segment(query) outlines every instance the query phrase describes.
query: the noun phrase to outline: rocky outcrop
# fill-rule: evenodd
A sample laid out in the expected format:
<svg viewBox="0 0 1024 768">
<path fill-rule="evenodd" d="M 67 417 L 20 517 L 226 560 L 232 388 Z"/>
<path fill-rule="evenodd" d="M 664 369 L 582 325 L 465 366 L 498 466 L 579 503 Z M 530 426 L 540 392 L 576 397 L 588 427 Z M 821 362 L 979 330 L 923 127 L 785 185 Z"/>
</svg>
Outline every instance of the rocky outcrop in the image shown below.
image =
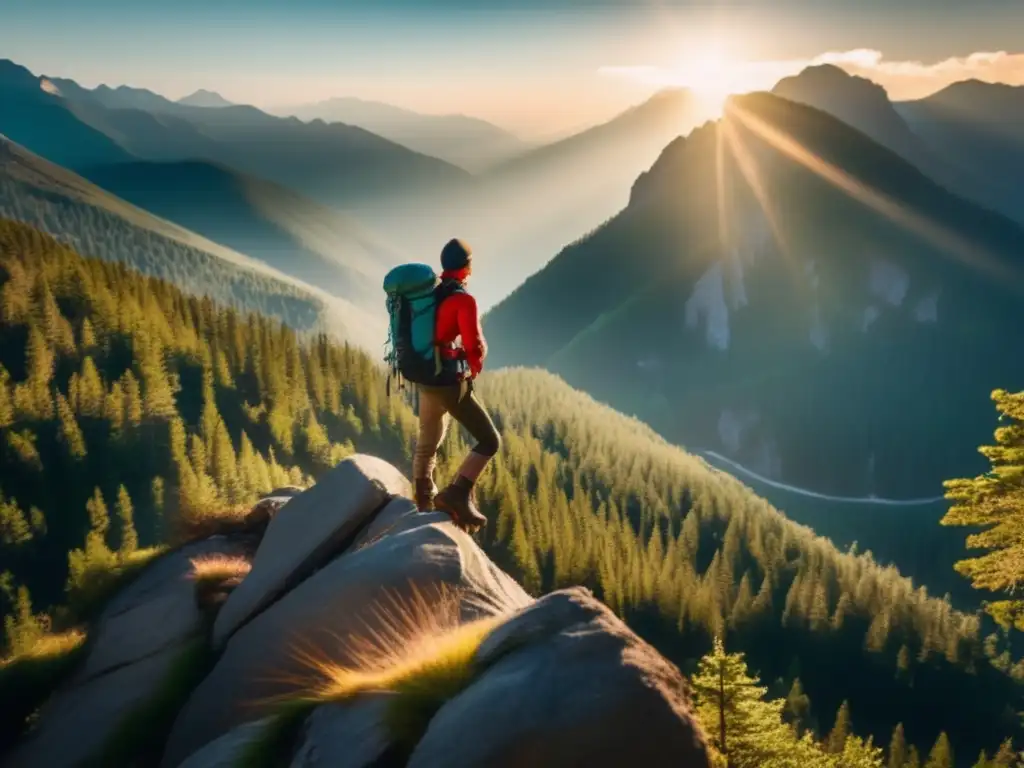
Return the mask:
<svg viewBox="0 0 1024 768">
<path fill-rule="evenodd" d="M 14 768 L 74 766 L 103 752 L 130 715 L 161 695 L 171 676 L 177 674 L 177 662 L 193 652 L 195 644 L 206 642 L 202 613 L 195 598 L 192 558 L 215 555 L 238 556 L 241 547 L 220 536 L 162 555 L 106 606 L 90 633 L 88 654 L 71 679 L 42 709 L 29 739 L 3 764 Z"/>
<path fill-rule="evenodd" d="M 706 766 L 707 756 L 702 734 L 691 720 L 684 681 L 679 671 L 630 630 L 585 589 L 577 588 L 550 594 L 506 621 L 483 642 L 475 659 L 482 670 L 477 680 L 438 712 L 408 762 L 408 768 L 445 768 L 545 766 Z"/>
<path fill-rule="evenodd" d="M 359 455 L 341 463 L 306 492 L 290 499 L 271 519 L 255 557 L 251 573 L 232 595 L 218 615 L 213 630 L 214 647 L 221 647 L 229 635 L 288 587 L 288 579 L 300 579 L 321 562 L 342 547 L 344 542 L 393 496 L 410 495 L 410 485 L 397 469 L 376 457 Z"/>
<path fill-rule="evenodd" d="M 519 586 L 491 563 L 471 538 L 441 514 L 421 515 L 412 511 L 401 529 L 363 548 L 336 558 L 250 621 L 231 638 L 213 671 L 196 691 L 177 720 L 169 740 L 163 766 L 171 767 L 195 750 L 239 724 L 274 710 L 274 700 L 318 681 L 308 659 L 323 658 L 344 666 L 358 665 L 360 646 L 350 639 L 386 633 L 388 622 L 395 620 L 393 606 L 416 604 L 418 594 L 430 601 L 445 587 L 458 589 L 463 620 L 510 611 L 531 601 Z M 258 557 L 249 578 L 257 575 Z"/>
<path fill-rule="evenodd" d="M 107 739 L 128 712 L 143 705 L 165 679 L 184 643 L 201 638 L 210 657 L 209 670 L 175 710 L 169 731 L 153 735 L 162 742 L 162 768 L 222 768 L 244 764 L 255 748 L 275 766 L 336 768 L 466 766 L 662 766 L 704 768 L 710 765 L 703 737 L 690 714 L 685 682 L 677 669 L 647 645 L 584 588 L 565 589 L 536 601 L 492 562 L 473 539 L 440 513 L 418 513 L 407 497 L 409 484 L 394 468 L 369 456 L 354 456 L 326 474 L 309 490 L 264 506 L 266 530 L 249 571 L 225 601 L 207 638 L 194 584 L 186 579 L 192 557 L 209 553 L 232 554 L 239 545 L 221 536 L 185 547 L 156 562 L 108 606 L 93 634 L 94 644 L 76 679 L 44 708 L 39 726 L 10 765 L 74 766 L 99 756 Z"/>
</svg>

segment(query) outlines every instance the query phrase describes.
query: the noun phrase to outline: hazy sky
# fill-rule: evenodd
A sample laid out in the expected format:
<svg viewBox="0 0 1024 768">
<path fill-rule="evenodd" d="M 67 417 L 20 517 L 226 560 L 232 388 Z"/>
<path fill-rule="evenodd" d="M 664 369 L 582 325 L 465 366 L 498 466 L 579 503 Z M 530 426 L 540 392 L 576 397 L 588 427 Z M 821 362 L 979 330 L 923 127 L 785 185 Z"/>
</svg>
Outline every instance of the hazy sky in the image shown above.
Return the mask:
<svg viewBox="0 0 1024 768">
<path fill-rule="evenodd" d="M 0 58 L 10 58 L 41 74 L 70 77 L 89 87 L 102 83 L 142 86 L 176 98 L 203 86 L 233 100 L 268 107 L 346 95 L 377 99 L 428 112 L 462 112 L 490 119 L 524 133 L 564 130 L 610 116 L 663 84 L 716 80 L 723 90 L 770 87 L 771 81 L 815 60 L 835 60 L 884 84 L 895 98 L 912 98 L 968 76 L 1024 84 L 1024 0 L 748 0 L 744 2 L 686 2 L 679 0 L 227 0 L 0 0 Z"/>
</svg>

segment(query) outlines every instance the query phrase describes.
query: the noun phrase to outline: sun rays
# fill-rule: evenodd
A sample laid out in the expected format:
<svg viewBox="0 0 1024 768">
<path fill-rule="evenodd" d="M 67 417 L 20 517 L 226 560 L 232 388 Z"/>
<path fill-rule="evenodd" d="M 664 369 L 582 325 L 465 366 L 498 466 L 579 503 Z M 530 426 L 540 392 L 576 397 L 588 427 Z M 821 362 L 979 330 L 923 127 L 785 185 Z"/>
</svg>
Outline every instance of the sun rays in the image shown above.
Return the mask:
<svg viewBox="0 0 1024 768">
<path fill-rule="evenodd" d="M 966 238 L 942 222 L 933 219 L 821 157 L 779 126 L 734 98 L 730 98 L 717 125 L 716 152 L 714 165 L 719 239 L 723 257 L 733 258 L 742 233 L 740 223 L 729 220 L 738 214 L 735 202 L 739 197 L 733 187 L 731 170 L 735 169 L 766 219 L 777 247 L 796 280 L 803 272 L 793 245 L 781 223 L 777 204 L 772 197 L 780 191 L 772 189 L 770 171 L 763 162 L 764 154 L 756 144 L 761 144 L 823 180 L 850 199 L 879 214 L 886 220 L 930 246 L 944 256 L 1003 281 L 1012 281 L 1018 290 L 1024 290 L 1024 281 L 1019 271 L 1002 262 L 984 246 Z"/>
</svg>

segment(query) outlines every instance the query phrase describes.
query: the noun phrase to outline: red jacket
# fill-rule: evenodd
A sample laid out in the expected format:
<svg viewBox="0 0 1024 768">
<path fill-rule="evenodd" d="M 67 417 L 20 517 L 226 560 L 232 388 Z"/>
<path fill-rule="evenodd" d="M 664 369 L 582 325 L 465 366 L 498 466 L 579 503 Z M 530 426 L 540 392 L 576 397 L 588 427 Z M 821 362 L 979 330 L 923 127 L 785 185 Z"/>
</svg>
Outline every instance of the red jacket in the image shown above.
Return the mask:
<svg viewBox="0 0 1024 768">
<path fill-rule="evenodd" d="M 487 352 L 487 346 L 481 328 L 476 301 L 469 293 L 455 293 L 443 300 L 437 309 L 435 335 L 435 342 L 441 347 L 443 355 L 449 359 L 456 359 L 464 354 L 470 369 L 470 377 L 475 377 L 481 372 Z M 467 275 L 466 270 L 442 272 L 442 279 L 464 280 Z M 461 349 L 454 344 L 461 337 Z"/>
</svg>

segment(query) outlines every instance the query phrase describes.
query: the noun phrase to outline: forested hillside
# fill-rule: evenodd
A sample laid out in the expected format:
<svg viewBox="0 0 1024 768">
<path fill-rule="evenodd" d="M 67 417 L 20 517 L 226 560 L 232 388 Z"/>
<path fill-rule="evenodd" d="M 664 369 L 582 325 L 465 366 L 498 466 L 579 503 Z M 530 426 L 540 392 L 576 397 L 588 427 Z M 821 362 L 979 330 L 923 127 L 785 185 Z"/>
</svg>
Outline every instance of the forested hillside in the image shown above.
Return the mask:
<svg viewBox="0 0 1024 768">
<path fill-rule="evenodd" d="M 308 328 L 317 323 L 324 309 L 321 303 L 295 285 L 254 271 L 255 262 L 148 214 L 103 191 L 78 176 L 43 159 L 0 137 L 0 216 L 28 224 L 89 255 L 126 264 L 146 274 L 168 280 L 190 292 L 207 295 L 219 301 L 235 305 L 242 304 L 267 315 L 281 318 L 296 328 Z"/>
<path fill-rule="evenodd" d="M 364 308 L 381 311 L 377 293 L 385 269 L 403 258 L 355 220 L 281 186 L 212 163 L 191 161 L 160 163 L 124 163 L 88 169 L 86 176 L 94 183 L 141 208 L 264 263 L 284 273 Z"/>
<path fill-rule="evenodd" d="M 884 743 L 901 720 L 908 740 L 927 752 L 943 730 L 965 759 L 984 747 L 991 753 L 1016 729 L 1021 690 L 998 638 L 982 638 L 977 618 L 955 611 L 867 557 L 840 553 L 827 541 L 792 523 L 737 481 L 665 442 L 643 425 L 594 402 L 547 373 L 520 370 L 487 377 L 481 389 L 503 430 L 505 450 L 480 487 L 480 503 L 492 521 L 482 540 L 491 555 L 534 592 L 568 584 L 585 583 L 687 672 L 720 635 L 730 650 L 741 651 L 777 697 L 802 688 L 811 704 L 798 710 L 801 724 L 825 735 L 844 699 L 855 731 Z M 380 455 L 406 468 L 415 428 L 414 412 L 399 397 L 386 398 L 381 367 L 364 354 L 321 337 L 304 341 L 277 320 L 242 314 L 110 262 L 83 259 L 23 225 L 5 222 L 0 229 L 0 432 L 3 505 L 0 522 L 7 613 L 15 613 L 15 586 L 27 585 L 37 611 L 65 601 L 64 591 L 143 546 L 180 538 L 216 519 L 229 518 L 275 485 L 308 481 L 354 449 Z M 445 470 L 460 456 L 448 449 Z M 452 434 L 447 448 L 462 447 Z"/>
</svg>

